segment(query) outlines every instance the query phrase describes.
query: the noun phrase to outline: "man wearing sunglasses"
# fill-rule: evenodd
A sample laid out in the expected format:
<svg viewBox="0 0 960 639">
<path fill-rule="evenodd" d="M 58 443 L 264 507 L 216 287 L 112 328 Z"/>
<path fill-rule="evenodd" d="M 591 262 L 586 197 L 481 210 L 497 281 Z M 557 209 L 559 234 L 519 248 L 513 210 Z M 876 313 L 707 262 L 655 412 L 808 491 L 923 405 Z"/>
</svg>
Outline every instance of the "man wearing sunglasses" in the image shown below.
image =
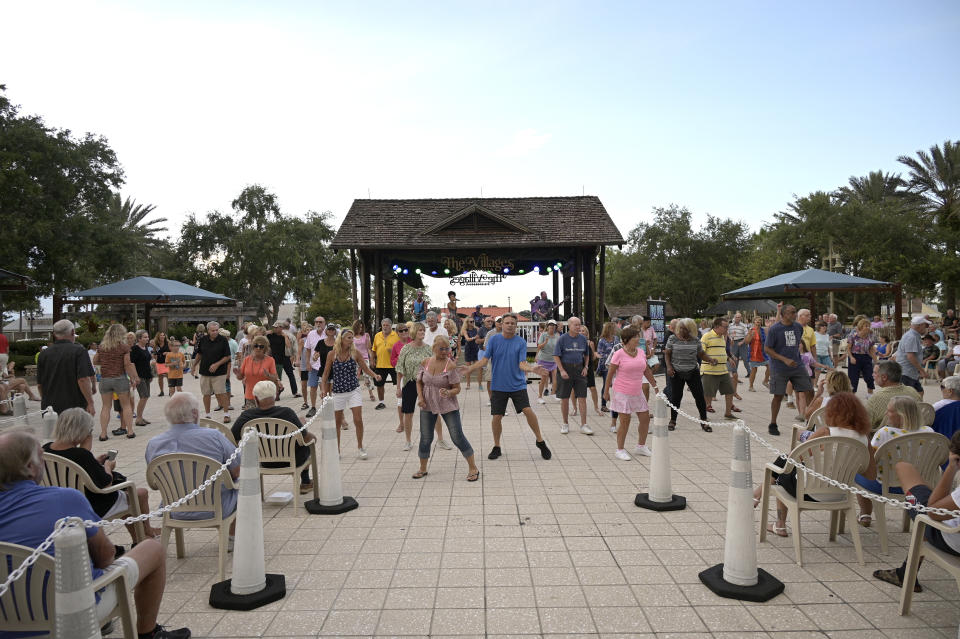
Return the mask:
<svg viewBox="0 0 960 639">
<path fill-rule="evenodd" d="M 310 367 L 307 385 L 309 389 L 310 397 L 310 407 L 306 415 L 308 418 L 314 416 L 316 412 L 317 388 L 322 371 L 320 368 L 322 363 L 318 358 L 314 358 L 315 349 L 317 345 L 324 337 L 326 322 L 325 318 L 321 316 L 317 316 L 314 321 L 314 330 L 310 332 L 304 340 L 303 347 L 304 352 L 302 356 L 306 356 L 310 362 Z"/>
</svg>

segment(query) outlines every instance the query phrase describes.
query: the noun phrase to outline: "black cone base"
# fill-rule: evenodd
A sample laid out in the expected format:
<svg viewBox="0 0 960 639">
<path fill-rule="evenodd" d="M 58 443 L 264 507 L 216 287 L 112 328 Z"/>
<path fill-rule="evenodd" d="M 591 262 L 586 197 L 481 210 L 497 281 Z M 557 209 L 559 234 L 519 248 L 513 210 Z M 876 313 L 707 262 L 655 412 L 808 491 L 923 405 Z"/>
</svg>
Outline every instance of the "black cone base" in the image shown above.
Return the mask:
<svg viewBox="0 0 960 639">
<path fill-rule="evenodd" d="M 715 594 L 722 597 L 755 602 L 765 602 L 784 592 L 784 584 L 762 569 L 758 569 L 758 583 L 753 586 L 741 586 L 727 582 L 723 578 L 723 564 L 718 564 L 699 573 L 700 580 Z"/>
<path fill-rule="evenodd" d="M 341 514 L 357 508 L 359 504 L 355 499 L 349 496 L 343 496 L 343 500 L 341 504 L 330 506 L 324 506 L 320 504 L 319 500 L 312 500 L 304 502 L 304 506 L 310 514 L 327 515 L 332 515 Z"/>
<path fill-rule="evenodd" d="M 214 608 L 232 610 L 252 610 L 282 599 L 286 594 L 284 574 L 266 574 L 266 584 L 263 590 L 245 595 L 236 595 L 230 591 L 231 579 L 214 584 L 211 588 L 209 599 L 209 605 Z"/>
<path fill-rule="evenodd" d="M 635 505 L 638 507 L 660 512 L 686 509 L 686 498 L 682 496 L 673 495 L 669 501 L 663 502 L 651 501 L 648 493 L 638 493 L 635 499 Z"/>
</svg>

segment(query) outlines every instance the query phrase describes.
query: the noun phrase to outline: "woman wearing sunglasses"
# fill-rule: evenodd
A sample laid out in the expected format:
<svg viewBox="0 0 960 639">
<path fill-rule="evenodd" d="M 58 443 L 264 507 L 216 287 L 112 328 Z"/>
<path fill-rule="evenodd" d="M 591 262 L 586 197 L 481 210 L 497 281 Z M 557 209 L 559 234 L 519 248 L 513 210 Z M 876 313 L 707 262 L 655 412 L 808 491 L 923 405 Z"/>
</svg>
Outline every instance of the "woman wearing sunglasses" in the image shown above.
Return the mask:
<svg viewBox="0 0 960 639">
<path fill-rule="evenodd" d="M 243 409 L 256 408 L 256 404 L 253 393 L 253 389 L 256 383 L 263 380 L 268 380 L 279 386 L 279 380 L 274 359 L 268 356 L 269 352 L 269 343 L 265 335 L 258 335 L 251 340 L 251 355 L 243 359 L 240 367 L 234 369 L 235 377 L 244 384 L 244 400 Z"/>
</svg>

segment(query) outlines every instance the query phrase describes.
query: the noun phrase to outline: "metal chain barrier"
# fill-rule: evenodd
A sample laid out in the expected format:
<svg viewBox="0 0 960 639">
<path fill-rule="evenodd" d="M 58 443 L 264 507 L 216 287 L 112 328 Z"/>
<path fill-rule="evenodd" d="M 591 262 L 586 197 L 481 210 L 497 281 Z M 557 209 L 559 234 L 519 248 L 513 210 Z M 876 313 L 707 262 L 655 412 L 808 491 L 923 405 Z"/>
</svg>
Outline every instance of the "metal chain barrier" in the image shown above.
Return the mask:
<svg viewBox="0 0 960 639">
<path fill-rule="evenodd" d="M 42 410 L 32 412 L 22 415 L 13 417 L 9 417 L 0 421 L 0 426 L 30 417 L 40 416 L 44 411 Z"/>
<path fill-rule="evenodd" d="M 702 420 L 687 413 L 672 404 L 661 389 L 657 394 L 669 407 L 685 418 L 696 423 L 713 427 L 718 426 L 740 425 L 754 439 L 762 446 L 775 454 L 777 458 L 785 460 L 804 473 L 833 486 L 877 502 L 905 510 L 915 510 L 919 513 L 930 513 L 953 517 L 960 517 L 960 511 L 952 511 L 947 509 L 915 504 L 886 497 L 861 488 L 840 482 L 807 467 L 802 463 L 790 457 L 789 453 L 784 453 L 768 442 L 756 432 L 749 428 L 742 419 L 714 422 Z"/>
<path fill-rule="evenodd" d="M 223 472 L 227 471 L 240 453 L 243 447 L 254 434 L 255 430 L 247 430 L 231 455 L 215 472 L 193 491 L 176 501 L 151 512 L 119 519 L 94 521 L 84 519 L 83 524 L 85 528 L 103 527 L 109 525 L 128 525 L 158 517 L 180 506 L 199 495 L 213 484 Z M 0 586 L 0 598 L 9 590 L 9 585 L 23 576 L 28 568 L 54 543 L 56 537 L 65 527 L 72 525 L 63 520 L 45 540 L 22 562 L 20 566 L 12 571 Z M 305 431 L 310 424 L 320 415 L 322 411 L 318 411 L 315 415 L 309 419 L 298 429 L 282 435 L 269 435 L 261 433 L 257 433 L 262 439 L 287 439 Z M 330 398 L 324 397 L 321 404 L 321 409 Z"/>
</svg>

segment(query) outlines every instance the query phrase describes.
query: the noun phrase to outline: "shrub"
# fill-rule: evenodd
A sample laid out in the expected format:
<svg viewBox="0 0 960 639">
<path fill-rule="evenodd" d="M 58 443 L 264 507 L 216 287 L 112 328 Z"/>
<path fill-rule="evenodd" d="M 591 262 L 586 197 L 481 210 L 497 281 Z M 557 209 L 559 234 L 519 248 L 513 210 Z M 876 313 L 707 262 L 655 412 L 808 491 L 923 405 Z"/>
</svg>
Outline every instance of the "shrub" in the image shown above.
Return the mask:
<svg viewBox="0 0 960 639">
<path fill-rule="evenodd" d="M 34 339 L 30 340 L 23 340 L 11 342 L 9 346 L 10 356 L 28 356 L 32 359 L 34 355 L 40 351 L 42 347 L 48 343 L 46 339 Z"/>
</svg>

